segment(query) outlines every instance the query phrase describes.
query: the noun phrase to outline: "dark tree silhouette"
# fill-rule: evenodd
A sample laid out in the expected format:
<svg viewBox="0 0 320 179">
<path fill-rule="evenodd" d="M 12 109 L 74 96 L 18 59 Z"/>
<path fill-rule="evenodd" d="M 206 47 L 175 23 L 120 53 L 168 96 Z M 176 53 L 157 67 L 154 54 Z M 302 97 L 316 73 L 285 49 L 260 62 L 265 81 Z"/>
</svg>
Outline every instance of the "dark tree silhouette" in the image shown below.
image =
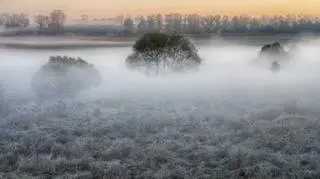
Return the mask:
<svg viewBox="0 0 320 179">
<path fill-rule="evenodd" d="M 29 26 L 29 19 L 27 15 L 22 13 L 20 14 L 15 13 L 7 16 L 4 16 L 4 24 L 6 28 L 12 28 L 25 27 Z"/>
<path fill-rule="evenodd" d="M 140 33 L 145 33 L 147 30 L 147 21 L 144 16 L 139 16 L 141 17 L 137 17 L 138 24 L 137 25 L 137 31 Z"/>
<path fill-rule="evenodd" d="M 156 16 L 152 15 L 150 16 L 148 16 L 147 19 L 147 32 L 155 32 L 156 30 Z"/>
<path fill-rule="evenodd" d="M 279 33 L 294 34 L 301 32 L 320 32 L 320 18 L 316 16 L 306 15 L 269 16 L 252 17 L 244 15 L 238 16 L 231 16 L 211 15 L 201 16 L 197 14 L 186 14 L 172 13 L 170 14 L 165 14 L 163 20 L 161 15 L 150 15 L 145 17 L 141 16 L 135 18 L 137 23 L 135 25 L 137 31 L 141 33 L 156 31 L 171 33 L 195 34 L 204 33 L 202 32 L 211 33 L 228 34 L 241 33 L 247 35 L 254 34 L 261 35 L 265 34 L 270 35 Z"/>
<path fill-rule="evenodd" d="M 208 32 L 213 32 L 213 31 L 215 27 L 215 17 L 211 15 L 208 15 L 204 17 L 203 16 L 202 21 L 203 27 L 205 32 L 210 33 Z"/>
<path fill-rule="evenodd" d="M 260 56 L 275 57 L 281 57 L 285 55 L 286 53 L 283 48 L 281 44 L 277 42 L 276 43 L 270 44 L 268 44 L 262 47 L 260 52 Z"/>
<path fill-rule="evenodd" d="M 33 90 L 38 96 L 43 97 L 58 97 L 68 95 L 72 95 L 76 93 L 94 86 L 98 86 L 102 81 L 100 74 L 93 65 L 88 63 L 80 58 L 77 59 L 69 57 L 64 57 L 58 56 L 54 57 L 52 56 L 46 64 L 42 66 L 38 72 L 34 76 L 32 80 L 31 85 Z"/>
<path fill-rule="evenodd" d="M 1 13 L 0 16 L 0 25 L 5 25 L 8 20 L 10 16 L 8 13 Z"/>
<path fill-rule="evenodd" d="M 65 13 L 61 10 L 54 10 L 50 13 L 49 20 L 49 27 L 52 31 L 57 32 L 63 31 L 64 27 L 64 22 L 65 24 L 66 17 Z"/>
<path fill-rule="evenodd" d="M 49 24 L 49 16 L 45 15 L 38 15 L 35 17 L 35 21 L 38 25 L 38 28 L 41 29 L 48 26 Z"/>
<path fill-rule="evenodd" d="M 156 74 L 159 75 L 161 71 L 165 72 L 170 71 L 183 71 L 197 67 L 198 67 L 201 62 L 201 59 L 198 55 L 197 50 L 193 44 L 187 39 L 181 35 L 173 34 L 173 35 L 161 33 L 147 33 L 135 42 L 133 49 L 133 53 L 125 60 L 129 67 L 134 68 L 146 67 L 147 70 L 155 70 Z"/>
<path fill-rule="evenodd" d="M 156 29 L 157 29 L 161 32 L 163 28 L 163 18 L 161 14 L 157 14 L 155 18 L 156 20 L 155 19 L 156 23 Z"/>
<path fill-rule="evenodd" d="M 128 17 L 128 18 L 125 19 L 123 24 L 125 28 L 126 33 L 130 33 L 129 34 L 133 33 L 134 29 L 134 23 L 132 19 Z"/>
<path fill-rule="evenodd" d="M 280 43 L 276 42 L 276 43 L 264 45 L 261 49 L 259 55 L 259 57 L 253 62 L 256 64 L 261 64 L 269 66 L 270 70 L 274 72 L 278 72 L 282 66 L 292 61 L 294 57 L 292 54 L 292 52 L 289 52 L 285 51 L 283 47 Z"/>
</svg>

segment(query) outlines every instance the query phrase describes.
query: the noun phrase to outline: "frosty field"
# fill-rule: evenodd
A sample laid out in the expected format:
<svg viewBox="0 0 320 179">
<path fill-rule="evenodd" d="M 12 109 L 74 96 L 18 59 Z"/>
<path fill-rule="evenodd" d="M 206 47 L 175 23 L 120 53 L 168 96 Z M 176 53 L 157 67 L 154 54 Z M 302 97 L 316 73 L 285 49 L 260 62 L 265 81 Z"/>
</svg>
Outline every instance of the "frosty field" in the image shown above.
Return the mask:
<svg viewBox="0 0 320 179">
<path fill-rule="evenodd" d="M 199 46 L 200 55 L 204 60 L 200 70 L 196 73 L 158 77 L 147 77 L 139 73 L 126 70 L 124 62 L 125 58 L 130 52 L 131 48 L 104 48 L 85 50 L 28 50 L 0 49 L 0 80 L 3 90 L 3 99 L 0 104 L 0 178 L 83 179 L 116 179 L 139 178 L 153 179 L 242 178 L 306 178 L 320 178 L 320 50 L 320 43 L 316 42 L 299 43 L 300 52 L 296 57 L 296 62 L 286 67 L 279 74 L 273 74 L 267 69 L 249 65 L 250 61 L 255 58 L 259 50 L 259 46 L 234 45 L 230 44 Z M 41 65 L 45 63 L 50 55 L 65 55 L 82 58 L 94 64 L 103 76 L 104 82 L 100 87 L 84 92 L 72 99 L 59 99 L 42 102 L 36 99 L 30 88 L 31 77 Z"/>
</svg>

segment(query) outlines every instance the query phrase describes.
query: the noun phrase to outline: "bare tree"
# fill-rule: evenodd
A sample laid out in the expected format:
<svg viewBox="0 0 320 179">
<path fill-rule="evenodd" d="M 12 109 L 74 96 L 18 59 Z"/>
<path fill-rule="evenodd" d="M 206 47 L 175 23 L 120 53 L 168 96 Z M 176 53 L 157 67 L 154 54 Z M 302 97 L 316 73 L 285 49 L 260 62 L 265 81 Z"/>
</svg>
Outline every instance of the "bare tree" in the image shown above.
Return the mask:
<svg viewBox="0 0 320 179">
<path fill-rule="evenodd" d="M 66 17 L 65 13 L 61 10 L 54 10 L 50 13 L 49 22 L 49 26 L 52 30 L 57 31 L 59 31 L 63 29 L 64 27 L 65 22 L 66 18 Z"/>
<path fill-rule="evenodd" d="M 213 15 L 209 15 L 202 18 L 202 27 L 204 28 L 205 32 L 212 32 L 214 30 L 215 26 L 215 17 Z"/>
<path fill-rule="evenodd" d="M 22 13 L 21 14 L 15 13 L 7 16 L 4 16 L 3 20 L 4 22 L 3 24 L 8 28 L 14 28 L 23 27 L 27 27 L 29 24 L 29 19 L 27 15 Z"/>
<path fill-rule="evenodd" d="M 156 29 L 156 20 L 155 22 L 156 16 L 154 15 L 150 15 L 152 16 L 148 16 L 147 19 L 147 31 L 150 32 L 154 32 Z"/>
<path fill-rule="evenodd" d="M 132 33 L 134 29 L 134 24 L 133 20 L 129 17 L 125 19 L 123 24 L 126 32 L 128 33 Z"/>
<path fill-rule="evenodd" d="M 183 28 L 183 15 L 181 14 L 176 13 L 172 14 L 169 14 L 165 15 L 165 19 L 166 29 L 168 32 L 181 32 Z"/>
<path fill-rule="evenodd" d="M 137 16 L 138 25 L 137 23 L 137 28 L 139 32 L 144 33 L 146 32 L 147 28 L 147 21 L 144 16 L 139 16 L 138 18 Z"/>
<path fill-rule="evenodd" d="M 125 19 L 124 15 L 118 15 L 117 17 L 116 15 L 116 20 L 120 22 L 122 24 L 123 24 Z"/>
<path fill-rule="evenodd" d="M 48 26 L 49 22 L 49 16 L 45 15 L 38 15 L 35 17 L 35 21 L 38 25 L 38 28 L 42 29 L 43 28 L 47 26 Z"/>
<path fill-rule="evenodd" d="M 156 21 L 155 19 L 156 23 L 156 28 L 160 31 L 162 31 L 163 27 L 163 16 L 161 14 L 157 14 L 156 17 Z"/>
<path fill-rule="evenodd" d="M 10 16 L 10 15 L 6 13 L 2 13 L 1 15 L 0 13 L 0 25 L 5 25 L 5 24 L 8 20 Z"/>
<path fill-rule="evenodd" d="M 195 14 L 190 14 L 185 18 L 187 18 L 188 28 L 188 32 L 191 33 L 197 33 L 201 32 L 201 17 L 199 15 Z"/>
</svg>

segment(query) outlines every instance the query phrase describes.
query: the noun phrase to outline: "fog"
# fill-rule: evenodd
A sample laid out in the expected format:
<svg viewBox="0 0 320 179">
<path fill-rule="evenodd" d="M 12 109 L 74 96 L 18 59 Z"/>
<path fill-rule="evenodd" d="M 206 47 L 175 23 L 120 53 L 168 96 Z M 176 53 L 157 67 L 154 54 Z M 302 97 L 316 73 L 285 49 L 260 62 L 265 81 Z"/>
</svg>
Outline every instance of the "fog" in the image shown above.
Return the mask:
<svg viewBox="0 0 320 179">
<path fill-rule="evenodd" d="M 257 97 L 280 94 L 284 97 L 298 93 L 304 93 L 315 92 L 318 85 L 319 77 L 318 73 L 320 52 L 317 51 L 318 43 L 310 43 L 298 44 L 299 52 L 296 56 L 295 62 L 283 68 L 280 73 L 276 74 L 270 72 L 268 66 L 256 66 L 249 64 L 256 58 L 259 51 L 260 46 L 232 45 L 233 44 L 213 45 L 202 45 L 198 46 L 200 55 L 204 60 L 199 71 L 195 73 L 169 75 L 156 78 L 152 77 L 148 77 L 139 72 L 134 72 L 129 70 L 125 67 L 124 60 L 131 50 L 131 48 L 109 48 L 69 50 L 23 50 L 1 49 L 1 79 L 5 87 L 10 89 L 9 91 L 15 95 L 32 97 L 29 84 L 32 76 L 48 59 L 49 55 L 64 55 L 76 57 L 81 57 L 87 61 L 94 64 L 103 76 L 104 80 L 104 84 L 95 89 L 94 98 L 123 97 L 124 95 L 140 97 L 147 95 L 160 95 L 164 94 L 178 97 L 184 95 L 190 97 L 212 95 L 248 95 Z"/>
<path fill-rule="evenodd" d="M 314 41 L 297 43 L 300 52 L 296 54 L 294 62 L 282 68 L 279 73 L 272 73 L 268 67 L 250 65 L 257 56 L 260 46 L 225 43 L 219 45 L 215 43 L 198 46 L 200 55 L 204 60 L 198 73 L 176 74 L 158 77 L 148 77 L 138 72 L 128 70 L 123 61 L 131 51 L 130 47 L 63 50 L 28 50 L 0 49 L 0 79 L 4 92 L 4 100 L 8 105 L 8 112 L 2 115 L 0 122 L 0 149 L 0 176 L 6 177 L 27 178 L 49 176 L 56 177 L 83 178 L 168 178 L 172 177 L 189 178 L 287 178 L 320 177 L 320 146 L 319 97 L 320 43 Z M 39 104 L 30 87 L 30 79 L 42 64 L 46 63 L 50 55 L 64 55 L 81 58 L 95 65 L 102 75 L 104 80 L 103 84 L 97 88 L 86 91 L 71 99 L 56 99 Z"/>
</svg>

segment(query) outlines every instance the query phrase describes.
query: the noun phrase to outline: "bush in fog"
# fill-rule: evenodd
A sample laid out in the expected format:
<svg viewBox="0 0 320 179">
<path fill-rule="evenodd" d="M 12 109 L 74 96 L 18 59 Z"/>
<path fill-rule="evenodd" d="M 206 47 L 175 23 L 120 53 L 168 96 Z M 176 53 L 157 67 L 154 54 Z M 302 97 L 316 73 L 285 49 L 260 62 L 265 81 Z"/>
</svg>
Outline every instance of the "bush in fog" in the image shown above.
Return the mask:
<svg viewBox="0 0 320 179">
<path fill-rule="evenodd" d="M 57 56 L 51 56 L 48 62 L 42 66 L 38 72 L 34 76 L 31 83 L 32 88 L 35 93 L 40 96 L 45 97 L 53 96 L 70 95 L 83 90 L 88 89 L 94 86 L 98 86 L 102 81 L 100 74 L 94 66 L 80 58 L 65 57 Z"/>
<path fill-rule="evenodd" d="M 149 72 L 154 70 L 158 76 L 161 72 L 174 71 L 186 71 L 192 69 L 194 69 L 200 65 L 201 59 L 196 48 L 188 39 L 181 35 L 174 34 L 154 33 L 147 33 L 135 42 L 133 49 L 133 53 L 129 55 L 126 61 L 129 68 L 136 69 L 145 69 Z"/>
<path fill-rule="evenodd" d="M 285 50 L 284 50 L 282 45 L 280 43 L 276 42 L 276 43 L 264 45 L 261 49 L 260 54 L 262 56 L 274 57 L 278 57 L 282 56 L 286 54 Z"/>
<path fill-rule="evenodd" d="M 289 62 L 293 57 L 292 54 L 291 50 L 290 53 L 284 50 L 283 46 L 280 43 L 276 42 L 276 43 L 264 45 L 261 49 L 259 55 L 258 59 L 254 62 L 257 63 L 264 63 L 266 62 L 271 68 L 269 69 L 275 72 L 279 71 L 282 64 Z"/>
<path fill-rule="evenodd" d="M 278 61 L 282 61 L 290 59 L 289 58 L 289 52 L 285 51 L 283 47 L 280 43 L 276 42 L 277 43 L 269 44 L 265 45 L 261 48 L 259 56 L 262 57 L 266 57 L 266 58 Z"/>
</svg>

